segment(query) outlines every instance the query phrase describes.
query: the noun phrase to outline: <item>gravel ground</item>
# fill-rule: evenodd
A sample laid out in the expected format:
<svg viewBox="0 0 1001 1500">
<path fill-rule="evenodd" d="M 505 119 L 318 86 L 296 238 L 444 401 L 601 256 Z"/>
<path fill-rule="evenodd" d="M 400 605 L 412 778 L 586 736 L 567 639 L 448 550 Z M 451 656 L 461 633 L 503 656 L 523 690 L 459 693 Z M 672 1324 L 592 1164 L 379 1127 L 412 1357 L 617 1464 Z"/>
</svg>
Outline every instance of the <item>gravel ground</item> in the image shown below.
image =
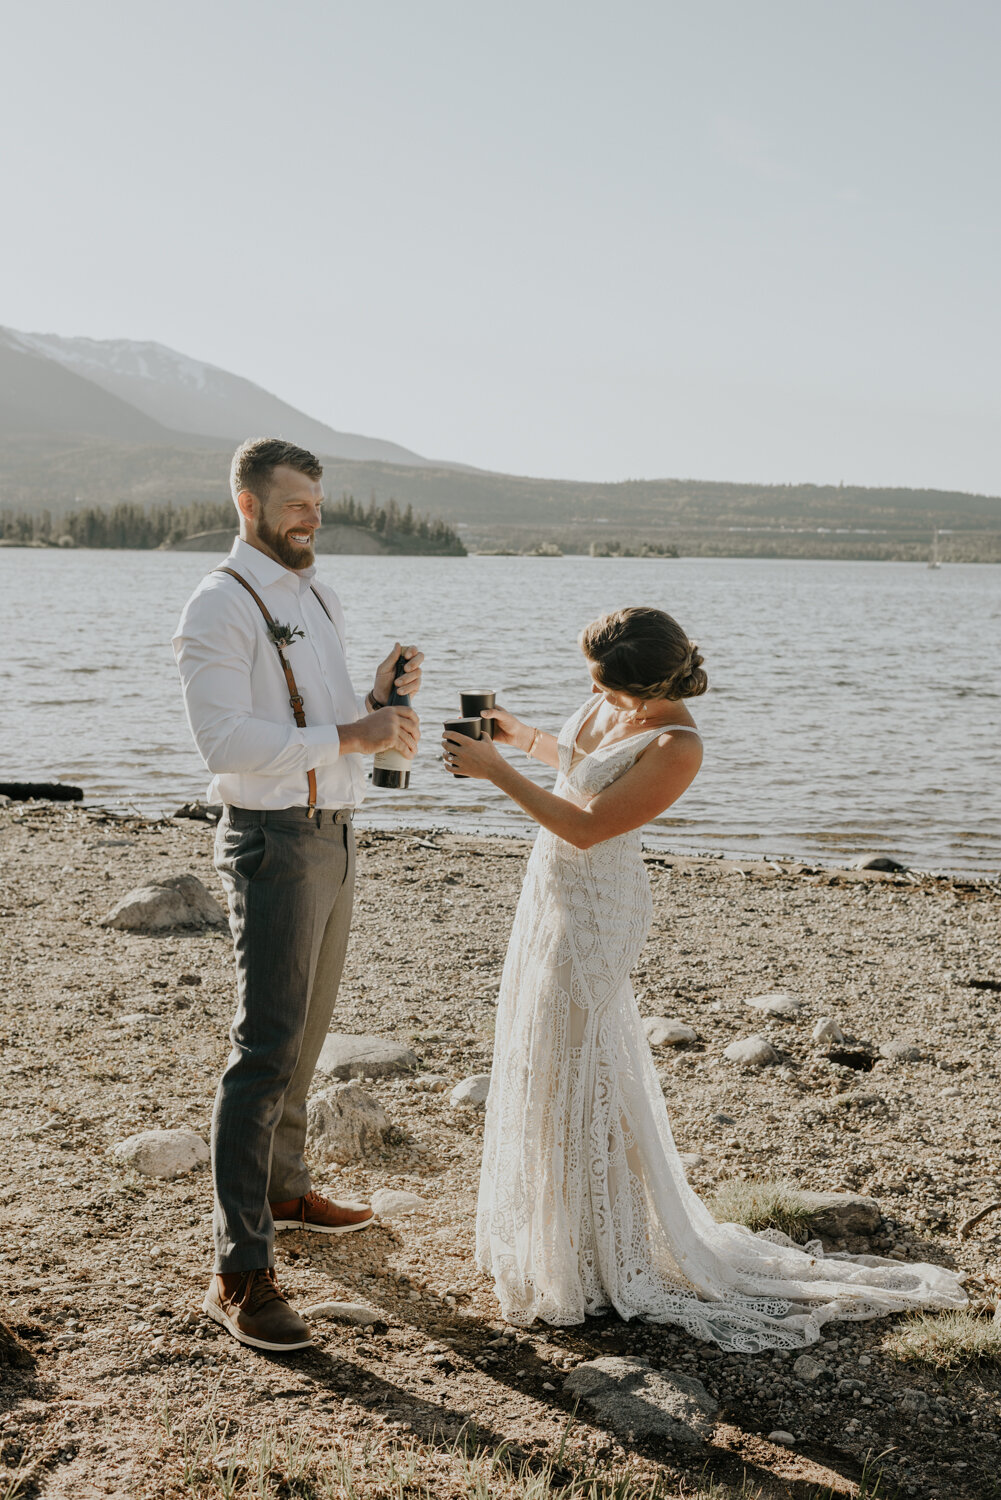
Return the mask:
<svg viewBox="0 0 1001 1500">
<path fill-rule="evenodd" d="M 295 1304 L 359 1300 L 379 1309 L 380 1321 L 367 1331 L 319 1322 L 317 1349 L 295 1359 L 263 1357 L 236 1345 L 198 1311 L 210 1268 L 211 1189 L 206 1171 L 163 1183 L 114 1164 L 108 1148 L 141 1128 L 187 1126 L 206 1136 L 233 1003 L 233 965 L 226 931 L 146 937 L 100 928 L 99 919 L 124 892 L 160 874 L 195 873 L 222 899 L 211 864 L 212 828 L 199 822 L 116 817 L 99 809 L 31 804 L 0 809 L 2 1016 L 6 1086 L 0 1108 L 8 1184 L 0 1193 L 3 1314 L 37 1356 L 33 1366 L 0 1368 L 0 1476 L 25 1453 L 38 1464 L 33 1493 L 49 1497 L 157 1495 L 164 1426 L 217 1409 L 249 1433 L 270 1422 L 307 1428 L 321 1445 L 359 1436 L 454 1434 L 472 1417 L 484 1438 L 530 1455 L 558 1451 L 574 1401 L 561 1389 L 566 1370 L 595 1355 L 635 1354 L 698 1377 L 720 1401 L 721 1420 L 710 1446 L 696 1455 L 614 1438 L 579 1414 L 566 1450 L 691 1481 L 703 1470 L 731 1482 L 745 1472 L 769 1495 L 805 1495 L 820 1482 L 847 1496 L 868 1453 L 903 1494 L 949 1499 L 999 1494 L 998 1372 L 943 1374 L 899 1364 L 880 1348 L 889 1323 L 830 1325 L 811 1379 L 793 1373 L 796 1355 L 724 1355 L 675 1331 L 597 1319 L 576 1330 L 507 1330 L 471 1253 L 482 1117 L 404 1079 L 367 1084 L 397 1127 L 383 1152 L 317 1183 L 346 1196 L 399 1187 L 428 1199 L 427 1210 L 331 1243 L 296 1231 L 279 1237 L 279 1275 Z M 846 1246 L 966 1268 L 974 1304 L 989 1309 L 999 1294 L 1001 1213 L 959 1239 L 962 1221 L 1001 1195 L 997 1001 L 1001 987 L 1001 892 L 988 883 L 649 856 L 657 919 L 635 977 L 642 1012 L 689 1022 L 699 1040 L 656 1051 L 679 1148 L 702 1157 L 691 1178 L 702 1193 L 733 1176 L 780 1175 L 805 1188 L 862 1190 L 878 1199 L 885 1218 L 874 1242 Z M 361 831 L 356 922 L 334 1025 L 338 1031 L 375 1033 L 411 1044 L 425 1069 L 453 1083 L 489 1066 L 497 984 L 528 845 L 516 839 Z M 758 1031 L 780 1054 L 776 1064 L 744 1071 L 721 1059 L 726 1044 Z M 745 1004 L 749 997 L 781 989 L 803 1002 L 795 1019 L 768 1019 Z M 848 1033 L 852 1067 L 831 1059 L 810 1032 L 827 1015 Z M 880 1045 L 906 1041 L 918 1060 L 883 1058 Z M 767 1440 L 774 1428 L 794 1434 L 791 1450 Z"/>
</svg>

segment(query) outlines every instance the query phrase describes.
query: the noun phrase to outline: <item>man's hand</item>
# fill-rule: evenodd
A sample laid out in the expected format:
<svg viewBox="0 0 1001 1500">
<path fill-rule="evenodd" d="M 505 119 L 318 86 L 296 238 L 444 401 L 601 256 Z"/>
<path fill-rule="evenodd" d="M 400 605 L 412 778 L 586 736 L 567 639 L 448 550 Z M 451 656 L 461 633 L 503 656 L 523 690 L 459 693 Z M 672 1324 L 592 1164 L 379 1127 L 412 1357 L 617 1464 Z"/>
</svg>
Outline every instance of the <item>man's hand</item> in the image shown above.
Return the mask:
<svg viewBox="0 0 1001 1500">
<path fill-rule="evenodd" d="M 373 693 L 376 703 L 387 704 L 394 684 L 398 690 L 411 696 L 419 691 L 422 678 L 421 665 L 425 657 L 414 645 L 403 647 L 396 642 L 387 657 L 381 662 L 376 672 Z M 406 670 L 394 680 L 396 664 L 401 654 L 407 658 Z"/>
<path fill-rule="evenodd" d="M 419 719 L 414 709 L 398 707 L 386 707 L 370 714 L 350 725 L 338 726 L 341 754 L 356 753 L 367 755 L 386 750 L 395 750 L 411 758 L 416 752 L 420 738 Z"/>
</svg>

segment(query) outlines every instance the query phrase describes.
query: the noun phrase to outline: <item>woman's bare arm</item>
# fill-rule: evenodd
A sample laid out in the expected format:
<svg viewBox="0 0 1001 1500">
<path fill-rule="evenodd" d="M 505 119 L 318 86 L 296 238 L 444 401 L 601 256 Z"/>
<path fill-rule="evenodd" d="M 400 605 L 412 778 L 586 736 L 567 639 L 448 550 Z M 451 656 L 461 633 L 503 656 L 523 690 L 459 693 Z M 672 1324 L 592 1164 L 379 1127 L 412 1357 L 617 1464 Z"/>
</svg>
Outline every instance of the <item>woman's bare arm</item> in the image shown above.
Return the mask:
<svg viewBox="0 0 1001 1500">
<path fill-rule="evenodd" d="M 484 710 L 482 716 L 491 719 L 494 725 L 494 739 L 497 744 L 507 744 L 554 768 L 558 768 L 558 739 L 551 734 L 536 730 L 534 726 L 527 725 L 505 710 L 499 707 L 492 710 Z"/>
<path fill-rule="evenodd" d="M 672 734 L 668 728 L 623 775 L 581 807 L 536 785 L 511 766 L 489 740 L 476 741 L 448 732 L 444 737 L 455 770 L 462 774 L 489 779 L 537 822 L 570 844 L 583 850 L 644 825 L 670 807 L 692 782 L 702 762 L 702 746 L 698 738 L 690 733 Z"/>
</svg>

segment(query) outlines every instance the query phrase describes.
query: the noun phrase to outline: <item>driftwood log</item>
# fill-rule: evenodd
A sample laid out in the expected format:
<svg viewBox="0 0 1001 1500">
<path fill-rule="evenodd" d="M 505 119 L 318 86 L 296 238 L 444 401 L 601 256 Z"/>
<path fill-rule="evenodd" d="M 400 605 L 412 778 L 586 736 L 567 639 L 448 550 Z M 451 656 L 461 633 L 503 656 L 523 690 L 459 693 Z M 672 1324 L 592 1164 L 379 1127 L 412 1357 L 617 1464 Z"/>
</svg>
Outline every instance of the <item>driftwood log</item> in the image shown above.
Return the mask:
<svg viewBox="0 0 1001 1500">
<path fill-rule="evenodd" d="M 79 787 L 62 783 L 28 782 L 0 782 L 0 794 L 17 801 L 38 800 L 63 801 L 83 801 L 83 790 Z"/>
<path fill-rule="evenodd" d="M 995 1201 L 972 1216 L 960 1225 L 958 1233 L 961 1240 L 965 1240 L 976 1226 L 988 1216 L 1001 1209 L 1001 1201 Z"/>
<path fill-rule="evenodd" d="M 223 810 L 222 804 L 209 804 L 196 801 L 184 804 L 175 811 L 172 816 L 177 819 L 187 819 L 214 823 L 219 821 Z"/>
</svg>

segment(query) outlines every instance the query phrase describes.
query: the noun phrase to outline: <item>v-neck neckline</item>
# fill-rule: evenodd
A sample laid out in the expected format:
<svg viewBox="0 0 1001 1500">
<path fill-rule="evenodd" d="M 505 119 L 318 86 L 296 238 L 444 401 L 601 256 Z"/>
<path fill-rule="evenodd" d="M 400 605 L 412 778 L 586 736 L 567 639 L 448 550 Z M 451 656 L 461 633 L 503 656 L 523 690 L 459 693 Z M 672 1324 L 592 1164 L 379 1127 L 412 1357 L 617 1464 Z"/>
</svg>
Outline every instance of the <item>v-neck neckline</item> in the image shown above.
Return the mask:
<svg viewBox="0 0 1001 1500">
<path fill-rule="evenodd" d="M 590 710 L 579 723 L 570 747 L 571 751 L 568 770 L 571 771 L 584 760 L 599 752 L 603 747 L 601 742 L 590 751 L 579 750 L 578 743 L 580 735 L 599 710 L 602 704 L 607 701 L 603 694 L 598 694 L 596 706 Z M 627 743 L 632 739 L 641 737 L 652 732 L 665 732 L 671 729 L 693 729 L 694 726 L 675 724 L 656 725 L 613 742 L 610 749 Z"/>
<path fill-rule="evenodd" d="M 594 706 L 584 717 L 578 725 L 571 744 L 570 769 L 573 769 L 574 765 L 594 752 L 585 752 L 581 750 L 578 756 L 578 743 L 579 737 L 583 730 L 595 715 L 605 700 L 603 695 L 596 694 L 596 702 Z"/>
</svg>

